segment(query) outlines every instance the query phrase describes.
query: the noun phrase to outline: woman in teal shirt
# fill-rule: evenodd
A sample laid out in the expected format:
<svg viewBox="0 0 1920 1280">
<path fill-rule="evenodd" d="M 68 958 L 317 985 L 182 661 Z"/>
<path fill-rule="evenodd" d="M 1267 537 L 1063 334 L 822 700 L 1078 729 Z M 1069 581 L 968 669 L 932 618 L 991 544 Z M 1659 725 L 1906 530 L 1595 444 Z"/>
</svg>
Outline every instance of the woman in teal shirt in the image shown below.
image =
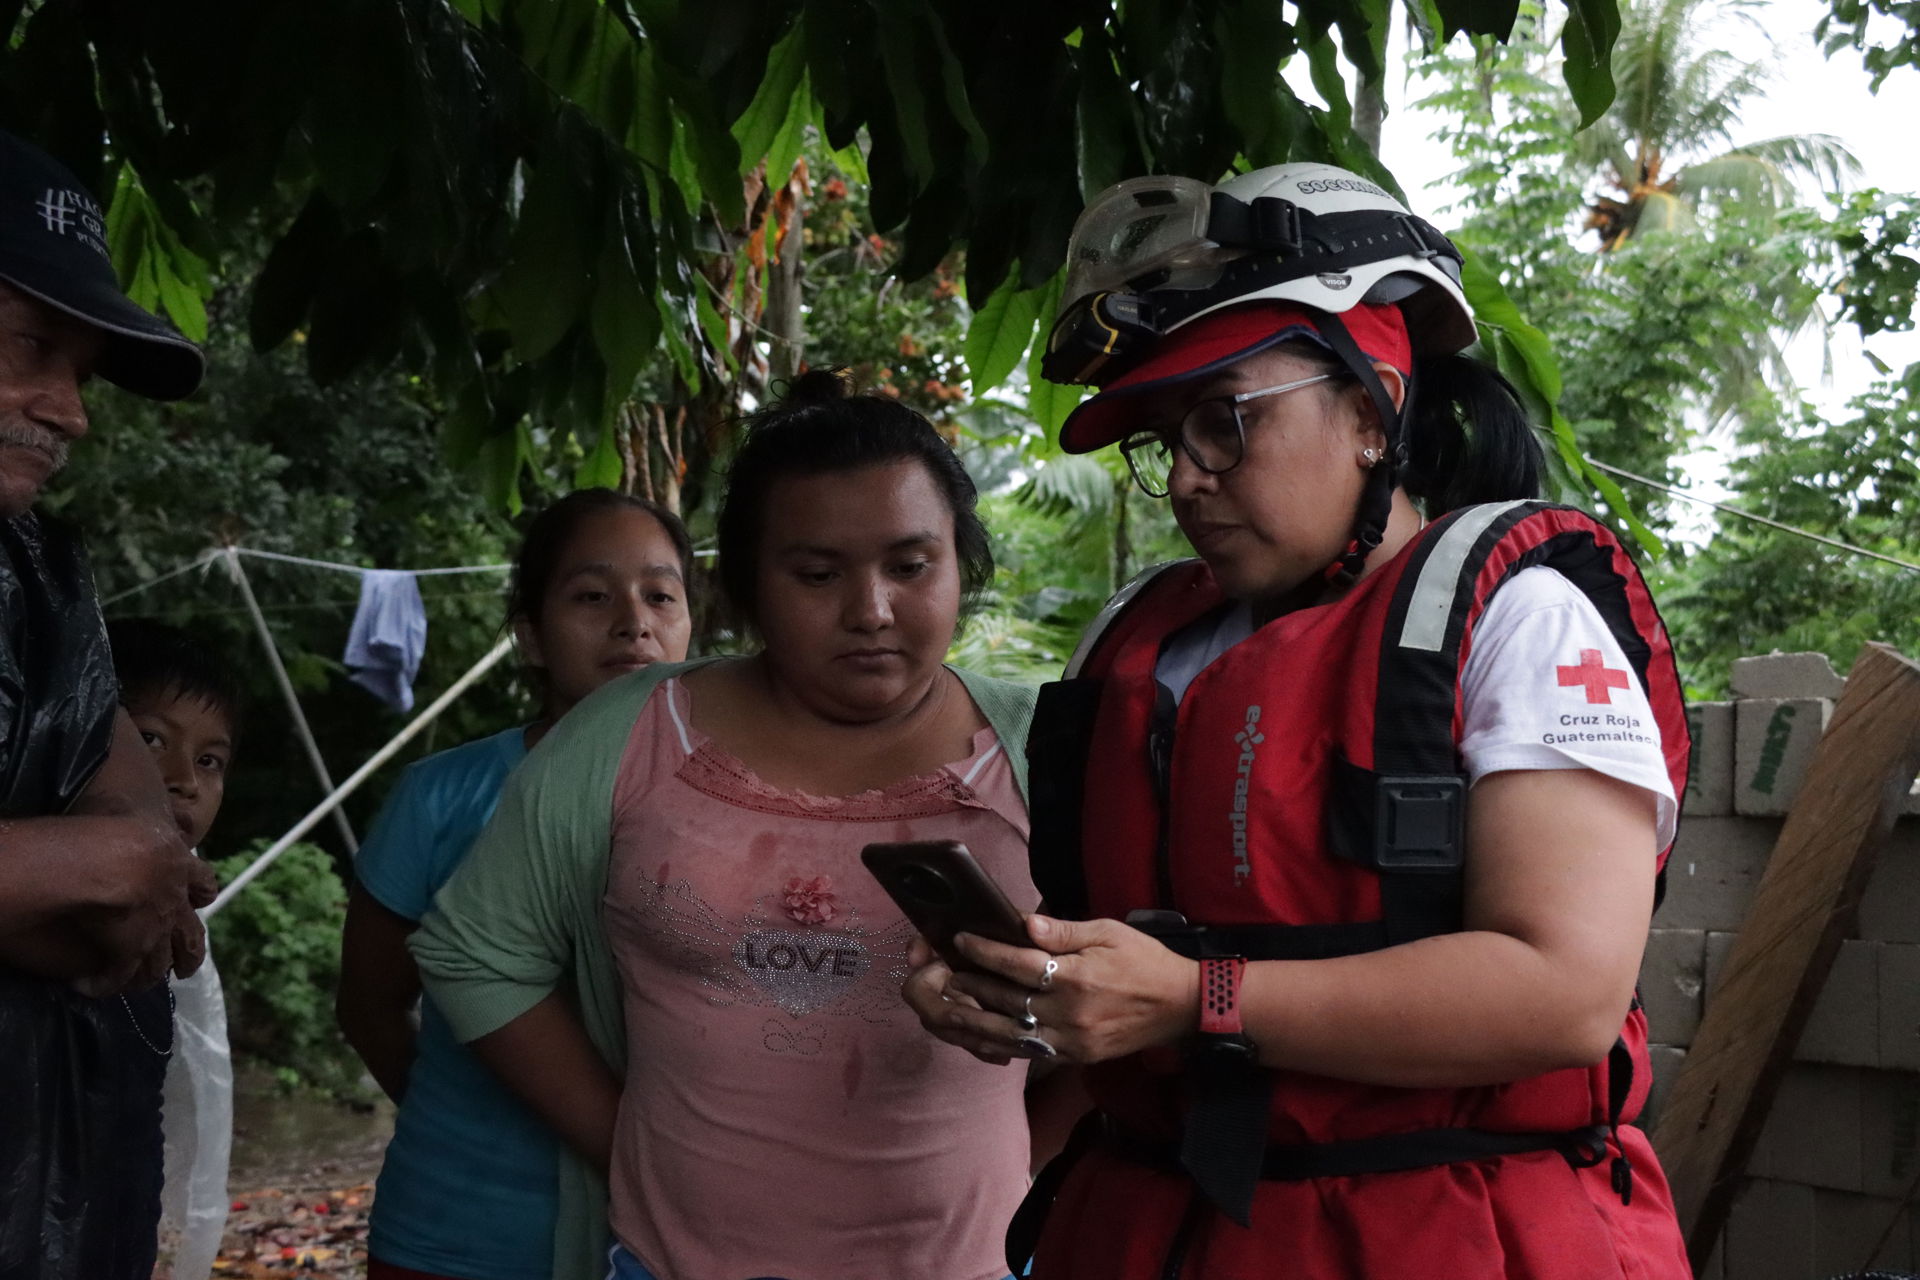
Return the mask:
<svg viewBox="0 0 1920 1280">
<path fill-rule="evenodd" d="M 421 998 L 419 975 L 404 942 L 494 812 L 503 782 L 535 742 L 576 703 L 610 679 L 651 662 L 684 660 L 689 638 L 690 545 L 680 520 L 652 504 L 606 490 L 587 490 L 565 496 L 532 522 L 515 566 L 508 615 L 543 696 L 540 719 L 423 759 L 404 773 L 357 858 L 343 947 L 337 1014 L 347 1038 L 400 1111 L 377 1186 L 371 1224 L 369 1280 L 546 1280 L 551 1275 L 559 1148 L 557 1136 L 457 1042 L 432 1000 Z"/>
</svg>

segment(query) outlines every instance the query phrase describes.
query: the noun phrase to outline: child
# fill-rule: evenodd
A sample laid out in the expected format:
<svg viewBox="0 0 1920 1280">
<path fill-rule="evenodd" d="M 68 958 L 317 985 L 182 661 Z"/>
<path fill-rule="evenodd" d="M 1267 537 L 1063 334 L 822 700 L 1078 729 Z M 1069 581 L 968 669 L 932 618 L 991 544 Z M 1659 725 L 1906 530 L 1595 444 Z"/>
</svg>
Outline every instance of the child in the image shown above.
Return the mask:
<svg viewBox="0 0 1920 1280">
<path fill-rule="evenodd" d="M 556 1136 L 456 1042 L 431 1000 L 418 1002 L 421 982 L 405 941 L 494 811 L 505 777 L 571 706 L 615 677 L 653 662 L 684 660 L 691 632 L 687 601 L 692 548 L 680 520 L 655 505 L 607 490 L 586 490 L 562 498 L 532 522 L 515 566 L 507 613 L 542 696 L 538 720 L 433 756 L 408 768 L 359 854 L 345 931 L 337 1012 L 347 1038 L 400 1109 L 377 1189 L 371 1222 L 369 1280 L 542 1280 L 551 1275 L 559 1145 Z"/>
<path fill-rule="evenodd" d="M 108 627 L 121 701 L 158 763 L 181 835 L 190 848 L 199 846 L 219 812 L 239 724 L 240 692 L 227 667 L 197 636 L 150 619 L 116 621 Z M 162 1190 L 163 1217 L 180 1232 L 173 1253 L 174 1275 L 207 1275 L 217 1254 L 228 1205 L 226 1190 L 232 1115 L 232 1077 L 221 983 L 211 954 L 190 978 L 173 980 L 170 992 L 175 1008 L 164 1087 L 162 1124 L 166 1175 Z"/>
</svg>

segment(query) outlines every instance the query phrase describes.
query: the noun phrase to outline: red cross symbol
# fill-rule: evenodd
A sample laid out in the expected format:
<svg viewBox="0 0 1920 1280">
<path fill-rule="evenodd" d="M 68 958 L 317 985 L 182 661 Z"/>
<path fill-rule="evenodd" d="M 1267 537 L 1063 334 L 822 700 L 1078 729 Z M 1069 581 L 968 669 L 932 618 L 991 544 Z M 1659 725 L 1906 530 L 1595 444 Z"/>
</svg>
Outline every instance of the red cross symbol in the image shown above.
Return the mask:
<svg viewBox="0 0 1920 1280">
<path fill-rule="evenodd" d="M 1597 649 L 1582 649 L 1578 666 L 1557 666 L 1558 684 L 1563 687 L 1584 685 L 1588 703 L 1593 704 L 1611 704 L 1609 688 L 1628 688 L 1628 677 L 1625 671 L 1604 667 L 1601 651 Z"/>
</svg>

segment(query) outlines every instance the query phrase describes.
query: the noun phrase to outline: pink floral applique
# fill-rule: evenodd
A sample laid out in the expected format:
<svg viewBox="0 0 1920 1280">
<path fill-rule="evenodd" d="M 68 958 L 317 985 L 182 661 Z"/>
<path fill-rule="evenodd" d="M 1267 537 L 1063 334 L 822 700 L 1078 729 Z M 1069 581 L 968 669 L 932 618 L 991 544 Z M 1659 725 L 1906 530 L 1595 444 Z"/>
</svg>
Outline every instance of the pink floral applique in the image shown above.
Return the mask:
<svg viewBox="0 0 1920 1280">
<path fill-rule="evenodd" d="M 837 904 L 831 879 L 828 875 L 810 878 L 794 877 L 787 880 L 783 893 L 785 911 L 790 918 L 803 925 L 818 925 L 830 922 L 836 914 Z"/>
</svg>

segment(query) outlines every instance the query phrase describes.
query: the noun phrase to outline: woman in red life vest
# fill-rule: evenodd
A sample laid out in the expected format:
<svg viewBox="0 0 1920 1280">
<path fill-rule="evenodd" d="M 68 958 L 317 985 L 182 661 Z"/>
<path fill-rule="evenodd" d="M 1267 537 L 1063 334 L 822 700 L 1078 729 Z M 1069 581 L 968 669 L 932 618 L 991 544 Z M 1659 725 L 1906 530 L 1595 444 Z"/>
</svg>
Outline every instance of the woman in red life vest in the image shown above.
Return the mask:
<svg viewBox="0 0 1920 1280">
<path fill-rule="evenodd" d="M 1636 567 L 1607 529 L 1579 511 L 1535 501 L 1542 458 L 1512 389 L 1492 370 L 1458 354 L 1476 337 L 1452 244 L 1369 181 L 1326 165 L 1293 165 L 1246 174 L 1215 188 L 1185 179 L 1136 179 L 1102 194 L 1077 224 L 1047 376 L 1102 387 L 1065 424 L 1063 446 L 1077 453 L 1118 442 L 1145 491 L 1167 497 L 1199 557 L 1141 575 L 1096 621 L 1063 681 L 1044 689 L 1033 733 L 1033 873 L 1047 904 L 1025 949 L 963 939 L 980 973 L 954 973 L 922 950 L 905 994 L 932 1033 L 989 1061 L 1048 1056 L 1083 1065 L 1095 1105 L 1013 1222 L 1009 1254 L 1044 1280 L 1181 1277 L 1682 1277 L 1689 1273 L 1667 1186 L 1635 1118 L 1647 1093 L 1646 1027 L 1633 987 L 1685 776 L 1687 737 L 1671 649 Z"/>
</svg>

